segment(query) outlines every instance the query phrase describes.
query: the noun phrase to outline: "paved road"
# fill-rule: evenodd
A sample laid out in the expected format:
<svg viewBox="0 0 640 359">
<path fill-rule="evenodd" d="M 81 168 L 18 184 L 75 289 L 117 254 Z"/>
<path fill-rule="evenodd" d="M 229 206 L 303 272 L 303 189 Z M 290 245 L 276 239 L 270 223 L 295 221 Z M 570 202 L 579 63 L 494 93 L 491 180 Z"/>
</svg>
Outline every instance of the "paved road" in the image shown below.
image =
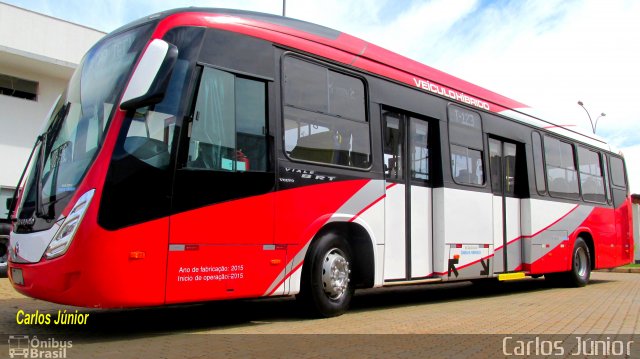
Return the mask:
<svg viewBox="0 0 640 359">
<path fill-rule="evenodd" d="M 38 311 L 55 317 L 58 310 L 74 311 L 79 308 L 67 307 L 27 298 L 13 291 L 7 279 L 0 279 L 0 333 L 6 338 L 10 335 L 35 335 L 41 340 L 52 337 L 58 340 L 74 340 L 76 345 L 68 350 L 67 357 L 81 357 L 91 351 L 93 357 L 183 357 L 231 357 L 239 355 L 250 357 L 307 353 L 326 348 L 340 348 L 338 354 L 359 357 L 365 348 L 378 348 L 374 353 L 382 355 L 387 350 L 402 348 L 406 356 L 421 354 L 412 350 L 416 343 L 440 343 L 447 338 L 468 343 L 457 343 L 459 350 L 474 341 L 481 343 L 489 338 L 500 344 L 505 335 L 524 334 L 550 334 L 564 338 L 570 335 L 594 334 L 601 335 L 640 334 L 640 274 L 594 272 L 590 285 L 584 288 L 552 288 L 542 279 L 500 283 L 471 284 L 467 282 L 450 284 L 388 288 L 358 292 L 348 313 L 340 317 L 320 320 L 307 319 L 297 308 L 295 301 L 289 298 L 226 302 L 134 310 L 103 310 L 81 309 L 81 313 L 89 313 L 87 325 L 45 326 L 25 326 L 16 324 L 16 314 L 20 309 L 29 314 Z M 342 334 L 421 334 L 401 336 L 346 336 Z M 304 336 L 234 335 L 229 334 L 307 334 Z M 0 342 L 0 358 L 8 352 L 5 339 Z M 491 351 L 476 348 L 471 354 L 491 355 Z M 486 334 L 491 336 L 467 336 L 450 334 Z M 341 334 L 319 336 L 309 334 Z"/>
</svg>

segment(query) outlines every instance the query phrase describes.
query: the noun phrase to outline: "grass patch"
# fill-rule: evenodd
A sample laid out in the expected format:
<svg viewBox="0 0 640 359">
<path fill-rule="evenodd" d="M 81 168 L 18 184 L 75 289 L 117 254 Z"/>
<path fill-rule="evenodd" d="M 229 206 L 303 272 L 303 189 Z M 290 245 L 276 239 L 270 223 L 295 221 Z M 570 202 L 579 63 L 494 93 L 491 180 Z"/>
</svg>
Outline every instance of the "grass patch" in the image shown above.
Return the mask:
<svg viewBox="0 0 640 359">
<path fill-rule="evenodd" d="M 640 264 L 635 264 L 631 263 L 633 264 L 629 264 L 622 267 L 623 268 L 640 268 Z"/>
</svg>

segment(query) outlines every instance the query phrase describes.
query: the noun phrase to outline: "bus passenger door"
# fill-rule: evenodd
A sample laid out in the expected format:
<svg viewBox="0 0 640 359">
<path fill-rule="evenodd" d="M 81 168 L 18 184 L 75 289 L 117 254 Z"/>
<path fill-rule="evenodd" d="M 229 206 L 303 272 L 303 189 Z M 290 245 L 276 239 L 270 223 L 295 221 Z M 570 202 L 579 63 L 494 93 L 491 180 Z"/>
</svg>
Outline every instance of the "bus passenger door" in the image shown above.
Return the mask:
<svg viewBox="0 0 640 359">
<path fill-rule="evenodd" d="M 262 296 L 283 272 L 287 249 L 275 246 L 273 239 L 275 176 L 269 153 L 267 98 L 268 82 L 206 66 L 197 68 L 201 74 L 192 112 L 185 121 L 181 139 L 177 170 L 175 174 L 170 229 L 167 275 L 166 302 L 171 303 Z"/>
<path fill-rule="evenodd" d="M 427 121 L 392 110 L 383 112 L 384 128 L 384 167 L 386 182 L 384 280 L 406 280 L 423 278 L 432 274 L 432 191 L 429 185 L 429 129 Z"/>
<path fill-rule="evenodd" d="M 503 273 L 522 270 L 522 256 L 523 258 L 521 235 L 521 206 L 517 191 L 519 183 L 517 163 L 523 157 L 523 153 L 519 153 L 520 148 L 514 143 L 489 138 L 491 182 L 493 195 L 494 241 L 494 273 Z"/>
</svg>

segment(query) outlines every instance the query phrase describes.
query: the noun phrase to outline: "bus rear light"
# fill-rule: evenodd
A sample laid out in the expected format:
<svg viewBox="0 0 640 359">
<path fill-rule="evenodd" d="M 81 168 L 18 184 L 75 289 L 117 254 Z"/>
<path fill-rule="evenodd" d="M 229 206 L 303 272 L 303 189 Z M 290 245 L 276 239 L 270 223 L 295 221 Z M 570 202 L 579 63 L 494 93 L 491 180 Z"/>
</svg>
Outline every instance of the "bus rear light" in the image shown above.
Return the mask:
<svg viewBox="0 0 640 359">
<path fill-rule="evenodd" d="M 67 250 L 81 222 L 95 192 L 96 190 L 92 189 L 81 196 L 67 217 L 63 221 L 61 226 L 54 236 L 45 252 L 45 257 L 48 259 L 52 259 L 63 255 Z"/>
</svg>

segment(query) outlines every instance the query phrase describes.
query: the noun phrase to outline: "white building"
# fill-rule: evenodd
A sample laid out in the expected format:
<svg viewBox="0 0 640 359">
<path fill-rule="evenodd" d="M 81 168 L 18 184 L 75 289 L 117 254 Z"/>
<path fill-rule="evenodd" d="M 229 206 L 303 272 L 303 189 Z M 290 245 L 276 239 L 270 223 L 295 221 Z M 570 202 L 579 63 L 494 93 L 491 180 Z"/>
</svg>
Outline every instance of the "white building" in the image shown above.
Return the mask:
<svg viewBox="0 0 640 359">
<path fill-rule="evenodd" d="M 103 36 L 103 32 L 27 10 L 0 2 L 0 217 L 6 217 L 6 198 L 11 196 L 37 136 L 42 129 L 44 118 L 55 100 L 63 90 L 85 52 Z"/>
</svg>

